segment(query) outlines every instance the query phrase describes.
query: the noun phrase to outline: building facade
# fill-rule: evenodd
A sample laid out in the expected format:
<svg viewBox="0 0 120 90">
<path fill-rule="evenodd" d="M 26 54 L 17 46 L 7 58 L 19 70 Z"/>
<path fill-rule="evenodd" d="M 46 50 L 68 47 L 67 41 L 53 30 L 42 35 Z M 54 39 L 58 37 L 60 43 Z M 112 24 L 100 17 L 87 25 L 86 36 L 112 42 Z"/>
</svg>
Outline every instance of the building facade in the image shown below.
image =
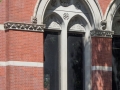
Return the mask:
<svg viewBox="0 0 120 90">
<path fill-rule="evenodd" d="M 120 34 L 120 0 L 0 0 L 0 90 L 120 90 L 119 60 Z"/>
</svg>

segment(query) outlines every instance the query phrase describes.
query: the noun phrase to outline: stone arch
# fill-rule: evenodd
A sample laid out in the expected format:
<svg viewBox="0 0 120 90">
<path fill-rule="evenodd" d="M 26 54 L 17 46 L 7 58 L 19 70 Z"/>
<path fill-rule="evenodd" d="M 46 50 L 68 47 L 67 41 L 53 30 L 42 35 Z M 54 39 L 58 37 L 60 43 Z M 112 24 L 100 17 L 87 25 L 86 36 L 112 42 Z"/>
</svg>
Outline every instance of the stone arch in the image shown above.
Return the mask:
<svg viewBox="0 0 120 90">
<path fill-rule="evenodd" d="M 78 31 L 85 32 L 85 26 L 84 22 L 80 17 L 76 16 L 74 16 L 70 21 L 68 25 L 68 31 L 77 31 L 80 32 Z"/>
<path fill-rule="evenodd" d="M 99 7 L 98 2 L 97 4 L 96 0 L 84 0 L 85 4 L 83 5 L 88 8 L 86 9 L 90 12 L 88 13 L 91 13 L 91 15 L 90 19 L 92 20 L 91 23 L 93 25 L 90 25 L 94 28 L 92 29 L 96 29 L 100 28 L 100 23 L 99 23 L 102 19 L 102 14 Z M 37 18 L 38 22 L 36 23 L 41 24 L 43 24 L 44 16 L 46 9 L 51 1 L 53 1 L 55 6 L 56 2 L 57 1 L 62 1 L 64 0 L 38 0 L 38 1 L 35 8 L 34 13 L 34 15 L 33 16 Z M 67 0 L 66 1 L 66 2 L 61 4 L 64 6 L 66 5 L 66 4 Z M 75 0 L 71 0 L 71 2 L 73 1 Z M 65 5 L 63 5 L 64 3 Z"/>
<path fill-rule="evenodd" d="M 91 59 L 91 48 L 90 50 L 91 44 L 91 39 L 90 34 L 91 26 L 88 19 L 83 15 L 77 14 L 73 16 L 69 21 L 67 29 L 69 31 L 80 33 L 84 35 L 84 43 L 83 41 L 84 45 L 84 56 L 83 54 L 84 60 L 84 64 L 85 62 L 84 67 L 85 71 L 83 72 L 85 73 L 84 80 L 85 80 L 84 83 L 85 81 L 84 85 L 85 83 L 84 87 L 85 85 L 84 89 L 87 90 L 91 90 L 91 78 L 90 80 L 91 76 L 90 73 Z"/>
<path fill-rule="evenodd" d="M 88 19 L 78 14 L 74 16 L 69 20 L 68 27 L 68 31 L 73 31 L 82 32 L 86 32 L 86 30 L 89 30 L 90 32 L 89 28 L 90 30 L 91 26 L 88 20 L 86 20 Z"/>
<path fill-rule="evenodd" d="M 84 42 L 83 40 L 84 46 L 84 59 L 85 64 L 84 67 L 85 72 L 84 81 L 84 86 L 85 90 L 91 90 L 91 56 L 91 43 L 90 30 L 95 30 L 100 28 L 100 23 L 99 23 L 102 19 L 102 14 L 101 14 L 99 6 L 96 0 L 70 0 L 71 2 L 66 3 L 68 0 L 38 0 L 38 4 L 36 6 L 34 16 L 35 17 L 37 18 L 37 24 L 41 24 L 45 23 L 46 24 L 48 29 L 57 29 L 61 29 L 62 27 L 60 45 L 62 49 L 61 48 L 60 56 L 62 59 L 60 60 L 67 60 L 62 58 L 62 56 L 66 57 L 67 55 L 66 54 L 64 55 L 61 53 L 62 51 L 67 52 L 63 50 L 65 49 L 63 48 L 67 48 L 67 43 L 66 45 L 67 39 L 67 30 L 72 26 L 70 25 L 72 18 L 74 21 L 74 17 L 80 18 L 79 19 L 77 23 L 80 24 L 81 22 L 84 26 L 86 30 L 87 29 L 85 34 L 83 38 L 84 38 Z M 61 86 L 62 90 L 67 90 L 62 88 L 68 87 L 63 83 L 68 82 L 66 81 L 63 82 L 62 80 Z M 55 28 L 53 28 L 54 26 L 51 28 L 51 24 L 56 24 L 57 27 Z M 74 2 L 77 1 L 81 3 Z M 61 11 L 65 11 L 66 12 L 61 12 Z M 63 43 L 65 44 L 63 47 Z M 62 64 L 60 65 L 64 65 L 66 64 Z M 54 19 L 53 17 L 54 15 Z M 48 20 L 48 24 L 47 22 Z M 63 80 L 63 78 L 61 79 Z M 52 2 L 54 3 L 51 3 Z M 64 3 L 61 3 L 62 2 Z M 82 19 L 82 22 L 81 21 Z M 66 76 L 65 77 L 66 79 Z"/>
<path fill-rule="evenodd" d="M 63 22 L 62 18 L 56 13 L 54 12 L 50 14 L 49 14 L 45 17 L 44 18 L 44 22 L 42 22 L 46 25 L 46 29 L 50 29 L 61 30 L 61 27 L 63 23 Z"/>
<path fill-rule="evenodd" d="M 120 0 L 113 0 L 109 6 L 106 13 L 104 18 L 106 19 L 107 23 L 107 28 L 106 29 L 110 31 L 112 31 L 113 27 L 113 23 L 116 23 L 114 22 L 115 14 L 116 16 L 118 9 L 119 11 L 120 5 Z M 114 30 L 113 29 L 113 31 L 114 31 Z"/>
</svg>

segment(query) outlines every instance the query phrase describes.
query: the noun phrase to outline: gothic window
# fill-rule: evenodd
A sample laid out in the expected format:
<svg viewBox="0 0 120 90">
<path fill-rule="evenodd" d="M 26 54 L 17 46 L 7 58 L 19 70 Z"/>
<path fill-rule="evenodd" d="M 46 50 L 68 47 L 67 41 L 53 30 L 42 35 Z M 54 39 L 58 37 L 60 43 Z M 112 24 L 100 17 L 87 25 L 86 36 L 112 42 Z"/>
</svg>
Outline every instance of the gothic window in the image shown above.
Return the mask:
<svg viewBox="0 0 120 90">
<path fill-rule="evenodd" d="M 60 45 L 60 41 L 61 33 L 59 32 L 51 32 L 45 31 L 44 34 L 44 61 L 45 59 L 44 64 L 44 88 L 47 90 L 59 90 L 60 84 L 61 84 L 60 79 L 60 73 L 66 74 L 66 73 L 62 72 L 60 72 L 60 67 L 62 66 L 60 62 L 60 52 L 61 50 Z M 67 65 L 63 68 L 66 69 L 67 67 L 67 88 L 69 88 L 66 90 L 83 90 L 83 42 L 82 35 L 80 34 L 71 33 L 67 33 Z"/>
</svg>

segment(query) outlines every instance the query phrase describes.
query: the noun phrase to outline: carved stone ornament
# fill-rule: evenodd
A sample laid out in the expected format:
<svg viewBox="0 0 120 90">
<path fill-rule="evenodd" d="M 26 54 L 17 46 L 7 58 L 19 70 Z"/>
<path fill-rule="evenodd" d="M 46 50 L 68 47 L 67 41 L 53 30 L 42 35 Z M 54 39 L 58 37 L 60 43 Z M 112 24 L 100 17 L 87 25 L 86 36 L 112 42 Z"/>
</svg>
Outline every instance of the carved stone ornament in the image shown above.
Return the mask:
<svg viewBox="0 0 120 90">
<path fill-rule="evenodd" d="M 107 25 L 107 21 L 106 20 L 102 20 L 101 23 L 102 30 L 105 30 Z"/>
<path fill-rule="evenodd" d="M 45 19 L 44 23 L 46 24 L 46 28 L 49 29 L 57 29 L 61 30 L 61 28 L 60 24 L 61 24 L 57 17 L 54 15 L 50 15 L 49 17 Z"/>
<path fill-rule="evenodd" d="M 29 24 L 25 23 L 23 23 L 9 22 L 8 22 L 4 24 L 4 28 L 7 30 L 10 30 L 8 29 L 13 30 L 20 30 L 31 31 L 44 32 L 45 25 Z"/>
<path fill-rule="evenodd" d="M 81 20 L 77 17 L 73 18 L 70 22 L 70 23 L 68 27 L 69 31 L 75 31 L 73 30 L 78 31 L 85 32 L 85 28 L 83 23 L 82 20 Z"/>
<path fill-rule="evenodd" d="M 70 19 L 69 18 L 69 14 L 68 13 L 64 13 L 63 15 L 63 19 L 66 20 Z"/>
<path fill-rule="evenodd" d="M 37 18 L 35 17 L 33 17 L 32 22 L 33 24 L 37 24 Z"/>
<path fill-rule="evenodd" d="M 112 36 L 114 33 L 114 31 L 108 31 L 104 30 L 106 31 L 100 30 L 92 30 L 91 32 L 91 36 L 94 37 L 112 37 Z"/>
</svg>

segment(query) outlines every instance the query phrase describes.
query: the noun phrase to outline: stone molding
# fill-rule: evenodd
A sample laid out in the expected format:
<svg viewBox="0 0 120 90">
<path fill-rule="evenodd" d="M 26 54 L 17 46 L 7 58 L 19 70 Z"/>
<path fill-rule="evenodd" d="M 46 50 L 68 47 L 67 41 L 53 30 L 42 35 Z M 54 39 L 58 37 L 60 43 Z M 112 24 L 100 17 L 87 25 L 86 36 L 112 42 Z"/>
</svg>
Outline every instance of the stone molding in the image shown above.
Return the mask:
<svg viewBox="0 0 120 90">
<path fill-rule="evenodd" d="M 104 30 L 105 31 L 101 30 L 92 30 L 91 33 L 91 37 L 108 37 L 112 38 L 112 36 L 114 33 L 114 31 L 110 31 Z"/>
<path fill-rule="evenodd" d="M 31 24 L 25 23 L 11 22 L 8 22 L 4 23 L 4 26 L 5 30 L 18 30 L 31 31 L 40 32 L 44 32 L 45 25 Z"/>
<path fill-rule="evenodd" d="M 15 66 L 28 67 L 39 67 L 43 68 L 43 63 L 41 62 L 31 62 L 19 61 L 15 60 L 17 61 L 13 61 L 9 60 L 11 61 L 0 61 L 0 66 L 4 67 L 7 66 Z"/>
<path fill-rule="evenodd" d="M 4 24 L 0 24 L 0 31 L 2 30 L 6 30 L 4 28 Z"/>
<path fill-rule="evenodd" d="M 92 70 L 94 71 L 98 70 L 103 71 L 112 71 L 112 67 L 104 66 L 92 66 Z"/>
</svg>

